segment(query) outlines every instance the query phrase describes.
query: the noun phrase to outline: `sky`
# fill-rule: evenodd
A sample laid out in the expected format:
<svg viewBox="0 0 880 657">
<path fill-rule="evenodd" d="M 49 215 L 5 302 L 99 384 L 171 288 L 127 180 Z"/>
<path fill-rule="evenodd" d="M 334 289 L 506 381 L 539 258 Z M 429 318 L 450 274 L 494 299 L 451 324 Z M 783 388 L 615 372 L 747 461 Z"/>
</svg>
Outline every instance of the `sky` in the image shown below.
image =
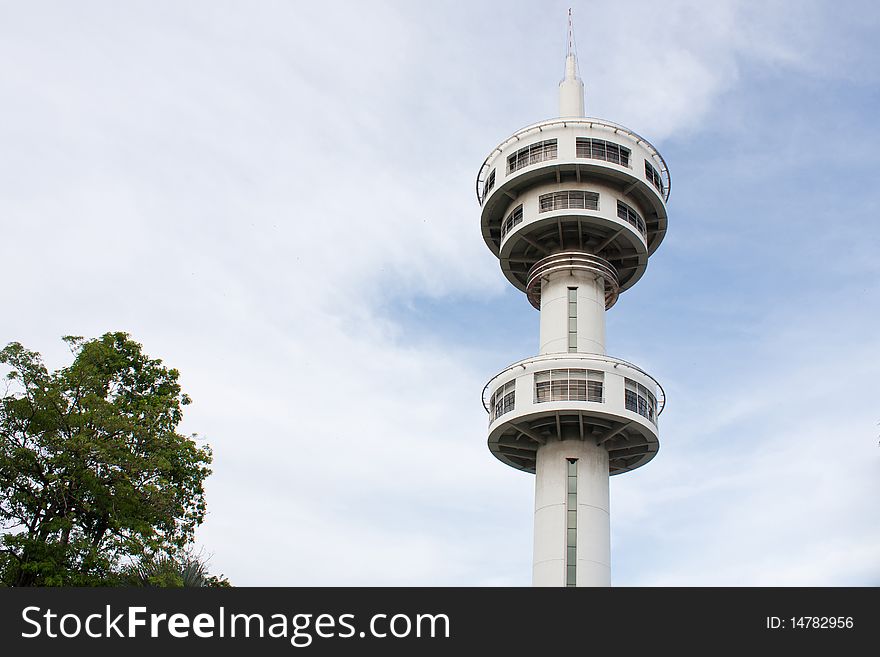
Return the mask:
<svg viewBox="0 0 880 657">
<path fill-rule="evenodd" d="M 880 104 L 880 6 L 873 2 L 628 0 L 463 2 L 146 1 L 0 2 L 0 256 L 6 280 L 0 291 L 0 346 L 14 340 L 42 353 L 51 368 L 71 360 L 60 336 L 126 331 L 151 355 L 180 370 L 183 389 L 193 398 L 180 429 L 214 449 L 213 473 L 206 483 L 208 516 L 196 535 L 216 571 L 240 586 L 526 586 L 530 585 L 534 477 L 502 465 L 487 450 L 482 386 L 508 364 L 538 352 L 538 314 L 508 282 L 481 238 L 474 180 L 487 153 L 518 128 L 557 115 L 557 84 L 563 73 L 567 8 L 571 5 L 588 114 L 625 125 L 652 141 L 670 166 L 669 232 L 643 277 L 607 314 L 607 352 L 646 368 L 666 389 L 659 455 L 646 467 L 611 479 L 612 581 L 615 586 L 880 586 L 880 261 L 877 111 Z"/>
</svg>

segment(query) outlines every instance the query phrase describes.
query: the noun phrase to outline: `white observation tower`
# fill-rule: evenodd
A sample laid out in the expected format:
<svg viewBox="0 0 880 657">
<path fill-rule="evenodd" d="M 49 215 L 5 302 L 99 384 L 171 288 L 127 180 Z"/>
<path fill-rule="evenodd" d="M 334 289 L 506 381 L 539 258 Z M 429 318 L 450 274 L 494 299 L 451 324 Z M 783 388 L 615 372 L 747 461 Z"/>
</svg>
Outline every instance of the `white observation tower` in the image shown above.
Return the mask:
<svg viewBox="0 0 880 657">
<path fill-rule="evenodd" d="M 483 390 L 483 403 L 490 415 L 488 446 L 502 463 L 536 475 L 534 530 L 533 579 L 534 586 L 610 586 L 609 476 L 628 472 L 649 462 L 659 450 L 658 417 L 665 403 L 662 388 L 654 378 L 635 365 L 605 354 L 605 312 L 615 304 L 620 293 L 636 284 L 666 234 L 670 178 L 664 159 L 648 141 L 622 125 L 584 116 L 584 85 L 578 76 L 569 15 L 569 44 L 564 77 L 559 87 L 560 117 L 525 127 L 503 141 L 487 156 L 477 176 L 477 195 L 481 208 L 481 231 L 488 248 L 499 258 L 503 274 L 540 312 L 539 355 L 515 363 L 492 378 Z"/>
</svg>

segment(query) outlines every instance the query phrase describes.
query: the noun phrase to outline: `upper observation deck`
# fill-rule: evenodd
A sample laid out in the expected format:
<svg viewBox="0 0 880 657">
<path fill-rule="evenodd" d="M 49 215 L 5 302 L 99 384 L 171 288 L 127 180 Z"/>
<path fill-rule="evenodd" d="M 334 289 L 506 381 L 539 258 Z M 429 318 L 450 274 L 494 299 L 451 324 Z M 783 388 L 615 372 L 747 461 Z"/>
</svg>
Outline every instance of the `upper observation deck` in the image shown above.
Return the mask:
<svg viewBox="0 0 880 657">
<path fill-rule="evenodd" d="M 603 257 L 616 268 L 621 291 L 630 287 L 643 275 L 649 257 L 661 244 L 667 229 L 666 203 L 671 185 L 668 167 L 659 152 L 647 140 L 623 126 L 604 120 L 585 117 L 564 117 L 540 122 L 521 129 L 493 149 L 480 168 L 476 182 L 477 198 L 481 205 L 481 232 L 488 247 L 500 260 L 503 271 L 512 284 L 525 292 L 529 269 L 541 258 L 566 249 L 578 249 Z"/>
</svg>

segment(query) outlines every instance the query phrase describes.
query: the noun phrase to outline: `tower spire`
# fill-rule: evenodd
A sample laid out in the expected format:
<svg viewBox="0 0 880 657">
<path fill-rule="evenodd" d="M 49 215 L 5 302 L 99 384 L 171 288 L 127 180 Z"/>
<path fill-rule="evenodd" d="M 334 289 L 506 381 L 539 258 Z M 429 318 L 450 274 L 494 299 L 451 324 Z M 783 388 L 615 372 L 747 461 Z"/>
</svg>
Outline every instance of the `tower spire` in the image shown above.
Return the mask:
<svg viewBox="0 0 880 657">
<path fill-rule="evenodd" d="M 570 7 L 568 10 L 568 44 L 567 55 L 571 56 L 573 52 L 573 34 L 572 11 Z"/>
<path fill-rule="evenodd" d="M 569 7 L 568 14 L 567 49 L 565 67 L 565 75 L 559 86 L 560 112 L 560 117 L 585 117 L 584 102 L 584 84 L 578 76 L 576 51 L 574 44 L 574 36 L 572 16 L 572 11 Z"/>
</svg>

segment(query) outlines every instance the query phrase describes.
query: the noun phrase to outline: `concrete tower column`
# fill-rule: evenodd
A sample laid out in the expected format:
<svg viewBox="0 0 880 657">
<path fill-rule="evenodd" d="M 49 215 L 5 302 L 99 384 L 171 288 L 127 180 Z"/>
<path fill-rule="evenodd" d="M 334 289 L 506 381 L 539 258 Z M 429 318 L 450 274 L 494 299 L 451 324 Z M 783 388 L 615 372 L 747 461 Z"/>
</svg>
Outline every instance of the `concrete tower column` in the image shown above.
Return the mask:
<svg viewBox="0 0 880 657">
<path fill-rule="evenodd" d="M 544 587 L 565 587 L 570 566 L 575 566 L 576 586 L 610 587 L 609 455 L 605 447 L 588 440 L 565 439 L 550 442 L 540 447 L 537 452 L 535 497 L 533 585 Z M 570 494 L 569 476 L 572 459 L 576 468 L 576 489 L 574 495 Z M 576 514 L 575 532 L 570 532 L 569 515 L 572 511 Z"/>
<path fill-rule="evenodd" d="M 590 272 L 573 270 L 553 273 L 543 280 L 541 286 L 540 329 L 539 354 L 570 352 L 570 336 L 575 335 L 577 352 L 605 354 L 605 286 L 602 278 Z M 573 307 L 570 301 L 572 288 L 576 300 Z"/>
</svg>

